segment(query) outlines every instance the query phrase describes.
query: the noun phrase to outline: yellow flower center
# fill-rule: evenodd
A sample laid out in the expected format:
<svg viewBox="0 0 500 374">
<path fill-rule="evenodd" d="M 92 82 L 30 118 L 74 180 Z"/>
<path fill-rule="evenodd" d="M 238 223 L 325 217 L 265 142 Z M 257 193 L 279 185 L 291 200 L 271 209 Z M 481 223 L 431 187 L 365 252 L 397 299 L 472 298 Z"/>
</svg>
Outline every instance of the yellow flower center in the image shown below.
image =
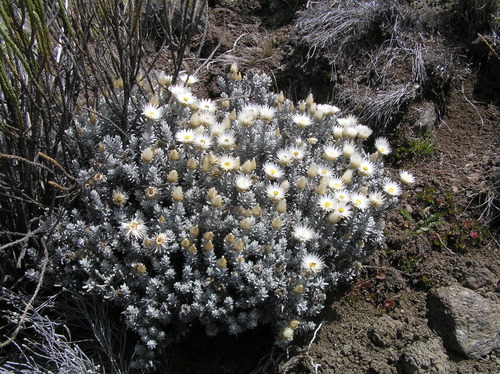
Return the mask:
<svg viewBox="0 0 500 374">
<path fill-rule="evenodd" d="M 331 207 L 331 202 L 330 201 L 326 201 L 325 203 L 324 201 L 324 207 L 328 208 Z"/>
<path fill-rule="evenodd" d="M 224 167 L 227 169 L 231 168 L 231 163 L 228 161 L 224 163 Z"/>
<path fill-rule="evenodd" d="M 162 236 L 158 236 L 155 241 L 157 245 L 163 245 L 161 244 L 165 243 L 165 238 Z"/>
<path fill-rule="evenodd" d="M 310 262 L 309 265 L 310 268 L 313 269 L 315 268 L 317 264 L 314 262 Z"/>
<path fill-rule="evenodd" d="M 132 230 L 137 230 L 139 225 L 138 224 L 138 223 L 134 221 L 129 224 L 129 229 Z"/>
<path fill-rule="evenodd" d="M 190 140 L 191 138 L 191 136 L 189 135 L 185 135 L 184 138 L 184 140 Z"/>
<path fill-rule="evenodd" d="M 342 207 L 340 207 L 338 211 L 341 213 L 342 213 L 346 210 Z"/>
<path fill-rule="evenodd" d="M 279 191 L 275 190 L 274 192 L 273 190 L 273 195 L 275 196 L 279 195 Z"/>
<path fill-rule="evenodd" d="M 369 167 L 368 166 L 364 166 L 363 169 L 363 170 L 368 171 L 369 169 Z"/>
</svg>

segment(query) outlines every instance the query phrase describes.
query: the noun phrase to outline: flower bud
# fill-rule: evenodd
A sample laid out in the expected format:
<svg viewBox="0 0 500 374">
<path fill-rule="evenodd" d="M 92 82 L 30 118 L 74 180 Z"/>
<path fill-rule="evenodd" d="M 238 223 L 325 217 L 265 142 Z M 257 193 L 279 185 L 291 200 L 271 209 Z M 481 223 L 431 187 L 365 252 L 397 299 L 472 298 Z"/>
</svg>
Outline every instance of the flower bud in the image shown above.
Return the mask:
<svg viewBox="0 0 500 374">
<path fill-rule="evenodd" d="M 192 127 L 198 127 L 200 124 L 200 118 L 198 114 L 194 112 L 190 119 L 190 123 Z"/>
<path fill-rule="evenodd" d="M 304 286 L 301 284 L 299 284 L 293 287 L 295 288 L 293 290 L 295 294 L 299 294 L 299 295 L 304 293 Z"/>
<path fill-rule="evenodd" d="M 282 91 L 281 90 L 277 98 L 277 102 L 281 104 L 283 104 L 285 100 L 285 97 Z"/>
<path fill-rule="evenodd" d="M 289 341 L 293 340 L 294 331 L 293 330 L 291 327 L 285 327 L 280 333 L 281 338 L 285 341 Z"/>
<path fill-rule="evenodd" d="M 172 198 L 176 201 L 182 201 L 184 198 L 184 194 L 182 188 L 179 186 L 172 191 Z"/>
<path fill-rule="evenodd" d="M 169 151 L 168 156 L 169 160 L 174 161 L 175 161 L 179 160 L 180 156 L 179 152 L 177 150 L 173 149 L 174 150 Z"/>
<path fill-rule="evenodd" d="M 243 250 L 244 246 L 244 242 L 240 239 L 239 239 L 234 243 L 233 247 L 235 250 L 239 252 Z"/>
<path fill-rule="evenodd" d="M 328 222 L 332 224 L 335 224 L 339 222 L 342 218 L 339 213 L 335 211 L 335 212 L 330 213 L 327 217 Z"/>
<path fill-rule="evenodd" d="M 89 114 L 89 119 L 91 123 L 91 124 L 95 124 L 96 123 L 98 118 L 96 113 L 93 112 Z"/>
<path fill-rule="evenodd" d="M 281 200 L 277 203 L 276 207 L 276 211 L 279 213 L 283 213 L 286 212 L 287 205 L 285 200 Z"/>
<path fill-rule="evenodd" d="M 272 228 L 274 229 L 278 229 L 282 226 L 282 222 L 280 218 L 278 217 L 276 217 L 272 220 L 271 225 L 272 223 Z"/>
<path fill-rule="evenodd" d="M 312 93 L 311 94 L 310 93 L 306 99 L 306 103 L 309 107 L 310 106 L 314 103 L 314 99 Z"/>
<path fill-rule="evenodd" d="M 290 322 L 289 320 L 288 326 L 292 328 L 293 329 L 295 329 L 299 327 L 300 323 L 300 321 L 296 320 L 291 320 Z"/>
<path fill-rule="evenodd" d="M 189 245 L 188 251 L 189 253 L 194 255 L 195 254 L 197 253 L 197 249 L 195 245 L 194 244 L 190 246 Z"/>
<path fill-rule="evenodd" d="M 307 179 L 303 176 L 299 178 L 296 183 L 296 187 L 300 190 L 303 190 L 307 185 Z"/>
<path fill-rule="evenodd" d="M 254 217 L 260 216 L 262 212 L 262 207 L 261 209 L 260 205 L 255 205 L 252 209 L 252 213 Z"/>
<path fill-rule="evenodd" d="M 231 233 L 230 233 L 226 235 L 225 240 L 230 243 L 234 242 L 235 240 L 235 235 Z"/>
<path fill-rule="evenodd" d="M 220 268 L 226 268 L 227 266 L 227 261 L 223 255 L 222 257 L 217 260 L 217 266 Z"/>
<path fill-rule="evenodd" d="M 203 238 L 206 240 L 213 240 L 214 238 L 214 233 L 212 231 L 208 231 L 203 234 Z"/>
<path fill-rule="evenodd" d="M 185 248 L 188 248 L 191 244 L 189 240 L 189 239 L 186 238 L 181 241 L 181 246 Z"/>
<path fill-rule="evenodd" d="M 306 110 L 306 102 L 302 100 L 302 101 L 299 102 L 298 110 L 301 112 L 305 112 Z"/>
<path fill-rule="evenodd" d="M 190 234 L 194 236 L 197 236 L 199 233 L 199 229 L 198 225 L 191 227 L 190 230 Z"/>
<path fill-rule="evenodd" d="M 204 249 L 208 251 L 210 251 L 214 249 L 214 245 L 212 241 L 213 240 L 207 240 L 204 245 Z"/>
<path fill-rule="evenodd" d="M 146 198 L 151 199 L 155 199 L 158 195 L 158 190 L 154 187 L 150 187 L 145 190 L 145 192 Z"/>
<path fill-rule="evenodd" d="M 341 178 L 343 182 L 347 185 L 351 182 L 353 177 L 353 173 L 352 169 L 347 169 L 343 174 Z"/>
<path fill-rule="evenodd" d="M 307 176 L 310 178 L 314 178 L 317 174 L 317 167 L 315 163 L 311 164 L 307 171 Z"/>
<path fill-rule="evenodd" d="M 252 225 L 252 221 L 248 218 L 246 218 L 240 221 L 240 227 L 244 230 L 248 230 L 250 229 Z"/>
<path fill-rule="evenodd" d="M 175 183 L 178 181 L 179 175 L 178 177 L 178 172 L 175 170 L 171 170 L 167 175 L 167 181 L 171 183 Z"/>
<path fill-rule="evenodd" d="M 211 187 L 207 192 L 207 196 L 211 199 L 215 198 L 218 194 L 218 192 L 216 188 L 215 187 Z"/>
<path fill-rule="evenodd" d="M 196 169 L 198 165 L 198 161 L 193 158 L 190 158 L 187 163 L 187 167 L 192 170 L 194 170 Z"/>
<path fill-rule="evenodd" d="M 222 197 L 220 195 L 216 195 L 211 201 L 211 205 L 216 208 L 221 207 L 222 205 Z"/>
</svg>

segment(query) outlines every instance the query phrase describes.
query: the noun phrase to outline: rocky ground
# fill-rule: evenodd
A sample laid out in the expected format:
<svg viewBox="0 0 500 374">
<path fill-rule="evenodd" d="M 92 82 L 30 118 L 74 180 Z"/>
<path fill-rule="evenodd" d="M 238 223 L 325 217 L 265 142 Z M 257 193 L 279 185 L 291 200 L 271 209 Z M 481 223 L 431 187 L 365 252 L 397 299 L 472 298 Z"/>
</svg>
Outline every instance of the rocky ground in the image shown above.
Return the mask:
<svg viewBox="0 0 500 374">
<path fill-rule="evenodd" d="M 333 292 L 323 314 L 317 318 L 318 328 L 314 333 L 304 334 L 285 351 L 272 348 L 272 332 L 263 327 L 235 338 L 224 336 L 208 338 L 194 332 L 188 340 L 176 347 L 166 359 L 165 373 L 489 373 L 500 373 L 500 308 L 498 211 L 493 205 L 498 204 L 500 99 L 499 60 L 490 43 L 479 41 L 471 44 L 459 39 L 446 39 L 444 45 L 454 58 L 454 70 L 448 80 L 432 95 L 414 98 L 397 112 L 398 123 L 384 132 L 395 145 L 391 168 L 411 170 L 418 182 L 398 209 L 391 212 L 387 220 L 387 243 L 365 260 L 360 277 Z M 275 77 L 277 87 L 295 100 L 302 99 L 311 91 L 318 100 L 327 100 L 336 105 L 356 108 L 352 101 L 338 93 L 341 88 L 347 91 L 354 85 L 361 86 L 364 80 L 357 80 L 365 66 L 349 66 L 341 79 L 330 75 L 323 62 L 317 60 L 314 66 L 316 77 L 294 66 L 302 52 L 291 40 L 294 23 L 305 8 L 304 3 L 296 8 L 270 9 L 266 2 L 221 0 L 210 3 L 208 28 L 201 57 L 210 58 L 200 73 L 214 93 L 213 77 L 226 72 L 231 62 L 237 62 L 242 70 L 260 69 Z M 413 9 L 440 14 L 439 5 L 414 1 Z M 200 59 L 186 59 L 186 68 L 193 69 Z M 405 68 L 391 76 L 401 78 Z"/>
</svg>

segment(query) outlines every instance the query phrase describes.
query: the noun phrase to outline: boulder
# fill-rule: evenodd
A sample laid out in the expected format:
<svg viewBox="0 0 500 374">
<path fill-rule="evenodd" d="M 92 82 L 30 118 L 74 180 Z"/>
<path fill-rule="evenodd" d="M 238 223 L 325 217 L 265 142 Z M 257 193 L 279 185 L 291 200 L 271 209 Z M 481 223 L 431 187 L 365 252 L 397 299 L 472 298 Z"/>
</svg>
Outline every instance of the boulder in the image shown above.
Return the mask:
<svg viewBox="0 0 500 374">
<path fill-rule="evenodd" d="M 479 359 L 494 350 L 500 348 L 500 306 L 470 289 L 457 285 L 438 288 L 429 298 L 428 302 L 429 320 L 429 327 L 435 331 L 443 339 L 444 345 L 447 349 L 469 358 Z"/>
<path fill-rule="evenodd" d="M 440 338 L 436 337 L 425 341 L 417 341 L 405 347 L 401 359 L 402 368 L 404 374 L 445 374 L 450 373 L 450 365 Z"/>
</svg>

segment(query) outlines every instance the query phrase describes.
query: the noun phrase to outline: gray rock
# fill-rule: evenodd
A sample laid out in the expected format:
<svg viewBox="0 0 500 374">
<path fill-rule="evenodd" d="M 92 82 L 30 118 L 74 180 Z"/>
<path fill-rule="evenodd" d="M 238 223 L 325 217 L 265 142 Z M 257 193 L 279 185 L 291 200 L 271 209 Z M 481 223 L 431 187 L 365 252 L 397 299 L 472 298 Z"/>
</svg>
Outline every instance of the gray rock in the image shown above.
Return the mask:
<svg viewBox="0 0 500 374">
<path fill-rule="evenodd" d="M 417 341 L 404 348 L 401 358 L 402 369 L 404 374 L 445 374 L 450 373 L 450 365 L 442 344 L 441 340 L 437 337 L 426 341 Z"/>
<path fill-rule="evenodd" d="M 394 319 L 387 315 L 383 315 L 376 320 L 373 325 L 368 332 L 368 335 L 373 344 L 379 347 L 386 347 L 391 345 L 393 341 L 397 339 L 398 334 L 403 327 L 403 323 Z"/>
<path fill-rule="evenodd" d="M 428 300 L 429 318 L 429 326 L 437 332 L 443 340 L 445 347 L 468 358 L 481 358 L 496 349 L 500 348 L 500 305 L 496 304 L 490 300 L 483 297 L 476 292 L 458 285 L 446 287 L 440 287 Z"/>
</svg>

